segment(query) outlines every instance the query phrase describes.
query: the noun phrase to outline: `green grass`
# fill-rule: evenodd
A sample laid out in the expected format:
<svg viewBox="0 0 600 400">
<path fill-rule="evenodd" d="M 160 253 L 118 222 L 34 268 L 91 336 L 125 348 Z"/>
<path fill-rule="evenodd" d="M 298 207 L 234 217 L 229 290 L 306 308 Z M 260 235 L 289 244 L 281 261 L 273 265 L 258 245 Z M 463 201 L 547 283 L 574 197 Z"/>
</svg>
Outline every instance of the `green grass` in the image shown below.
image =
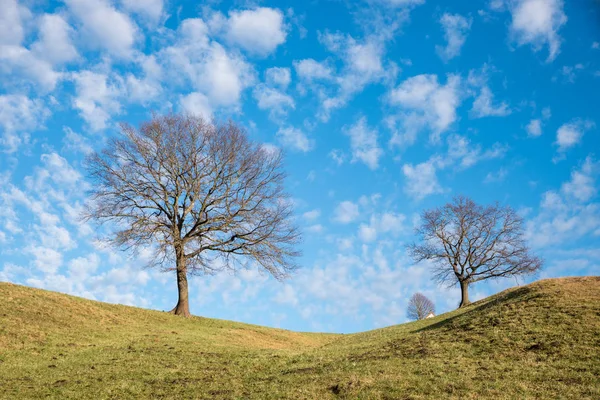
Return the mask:
<svg viewBox="0 0 600 400">
<path fill-rule="evenodd" d="M 500 293 L 463 309 L 425 320 L 352 335 L 299 333 L 232 322 L 197 317 L 186 320 L 160 312 L 96 302 L 56 293 L 0 282 L 0 398 L 113 399 L 141 398 L 314 399 L 341 398 L 380 399 L 489 399 L 559 398 L 600 399 L 600 276 L 546 280 Z"/>
</svg>

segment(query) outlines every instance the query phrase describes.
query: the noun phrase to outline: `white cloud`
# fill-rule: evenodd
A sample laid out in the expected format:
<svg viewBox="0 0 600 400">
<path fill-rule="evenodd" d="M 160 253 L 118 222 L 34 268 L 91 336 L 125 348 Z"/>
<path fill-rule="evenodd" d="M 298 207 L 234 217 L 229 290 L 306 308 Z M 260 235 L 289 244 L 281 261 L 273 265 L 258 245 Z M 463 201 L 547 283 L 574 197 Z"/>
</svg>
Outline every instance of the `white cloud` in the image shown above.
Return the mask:
<svg viewBox="0 0 600 400">
<path fill-rule="evenodd" d="M 542 198 L 538 215 L 527 222 L 527 235 L 531 243 L 537 247 L 544 247 L 554 245 L 565 245 L 583 237 L 594 235 L 600 235 L 600 203 L 592 201 L 597 197 L 598 189 L 596 182 L 600 167 L 600 163 L 588 156 L 581 167 L 573 170 L 569 181 L 563 183 L 559 191 L 551 191 L 545 192 Z"/>
<path fill-rule="evenodd" d="M 542 117 L 543 119 L 547 119 L 551 118 L 551 114 L 552 115 L 550 107 L 546 107 L 542 109 Z"/>
<path fill-rule="evenodd" d="M 395 63 L 389 63 L 384 66 L 385 42 L 388 36 L 368 35 L 358 40 L 349 35 L 338 33 L 319 34 L 319 39 L 329 51 L 333 53 L 343 61 L 343 67 L 337 74 L 335 81 L 337 89 L 334 95 L 327 96 L 322 100 L 321 109 L 318 116 L 323 121 L 327 121 L 332 111 L 343 107 L 355 93 L 362 91 L 365 86 L 372 83 L 395 78 L 398 69 Z M 317 67 L 313 62 L 312 67 Z"/>
<path fill-rule="evenodd" d="M 456 75 L 448 75 L 447 82 L 444 86 L 440 84 L 436 75 L 419 75 L 407 79 L 396 88 L 391 91 L 388 97 L 391 104 L 400 107 L 401 111 L 399 115 L 395 116 L 391 122 L 392 128 L 395 128 L 396 121 L 400 121 L 400 130 L 394 132 L 390 143 L 400 145 L 408 145 L 413 144 L 420 130 L 427 129 L 431 132 L 430 140 L 437 141 L 440 137 L 457 119 L 456 110 L 461 101 L 459 89 L 461 81 L 460 77 Z"/>
<path fill-rule="evenodd" d="M 495 67 L 486 63 L 479 69 L 470 69 L 467 79 L 469 93 L 473 95 L 479 92 L 474 101 L 469 115 L 473 118 L 479 118 L 491 116 L 505 116 L 510 114 L 511 110 L 506 102 L 502 102 L 499 104 L 494 105 L 494 96 L 488 85 L 489 76 L 488 76 L 490 71 L 495 72 Z"/>
<path fill-rule="evenodd" d="M 38 269 L 43 272 L 49 274 L 54 274 L 62 264 L 63 258 L 61 253 L 53 249 L 41 246 L 30 246 L 24 249 L 25 252 L 33 256 L 32 264 Z"/>
<path fill-rule="evenodd" d="M 359 210 L 358 205 L 350 201 L 343 201 L 339 203 L 334 212 L 333 220 L 340 223 L 345 224 L 349 223 L 353 221 L 359 217 Z"/>
<path fill-rule="evenodd" d="M 372 215 L 368 224 L 360 224 L 359 228 L 358 237 L 364 242 L 374 242 L 379 236 L 384 235 L 387 239 L 391 236 L 396 236 L 405 230 L 404 221 L 405 223 L 406 217 L 402 214 L 398 214 L 390 212 L 386 212 L 382 214 L 376 213 Z"/>
<path fill-rule="evenodd" d="M 284 128 L 280 128 L 277 133 L 277 136 L 282 145 L 289 148 L 303 152 L 307 152 L 313 149 L 314 145 L 312 140 L 309 139 L 303 131 L 294 127 L 288 127 Z"/>
<path fill-rule="evenodd" d="M 235 11 L 229 12 L 229 17 L 227 33 L 227 38 L 230 42 L 239 46 L 249 52 L 261 56 L 265 56 L 273 52 L 277 47 L 285 42 L 287 34 L 287 29 L 283 20 L 284 18 L 281 10 L 263 7 L 252 10 Z"/>
<path fill-rule="evenodd" d="M 91 153 L 94 150 L 88 140 L 83 136 L 75 132 L 69 127 L 63 127 L 64 135 L 62 140 L 64 145 L 63 149 L 69 151 L 78 152 L 86 155 Z"/>
<path fill-rule="evenodd" d="M 584 120 L 576 119 L 568 123 L 561 125 L 558 129 L 555 143 L 558 147 L 558 152 L 563 153 L 580 142 L 585 132 L 591 129 L 595 126 L 594 122 L 589 120 Z"/>
<path fill-rule="evenodd" d="M 547 44 L 549 49 L 548 62 L 553 61 L 560 52 L 561 38 L 558 32 L 563 25 L 567 22 L 567 18 L 563 10 L 564 5 L 562 0 L 518 0 L 509 3 L 509 8 L 512 15 L 512 22 L 510 28 L 510 35 L 512 39 L 516 41 L 519 46 L 527 44 L 532 45 L 534 51 L 538 51 Z"/>
<path fill-rule="evenodd" d="M 439 21 L 442 26 L 447 44 L 445 47 L 441 46 L 436 46 L 436 51 L 440 58 L 446 62 L 453 58 L 458 56 L 463 45 L 465 43 L 467 34 L 470 30 L 472 21 L 470 18 L 466 18 L 458 14 L 454 14 L 444 13 Z"/>
<path fill-rule="evenodd" d="M 5 80 L 4 85 L 25 86 L 31 86 L 36 90 L 46 92 L 54 90 L 58 81 L 61 77 L 60 73 L 55 72 L 49 62 L 39 58 L 32 51 L 20 46 L 5 45 L 7 46 L 0 46 L 0 73 L 6 75 L 14 79 L 15 77 L 22 76 L 26 78 L 15 82 L 11 80 Z"/>
<path fill-rule="evenodd" d="M 563 183 L 560 191 L 567 196 L 581 202 L 586 202 L 593 198 L 597 194 L 597 189 L 595 186 L 595 177 L 600 170 L 600 163 L 595 162 L 591 157 L 587 157 L 580 170 L 576 170 L 572 171 L 570 181 Z"/>
<path fill-rule="evenodd" d="M 403 164 L 402 171 L 406 180 L 404 188 L 405 193 L 416 200 L 421 200 L 427 196 L 444 192 L 438 181 L 436 173 L 436 164 L 435 160 L 429 160 L 427 161 L 413 166 L 412 164 Z"/>
<path fill-rule="evenodd" d="M 212 115 L 212 111 L 209 100 L 204 94 L 198 92 L 194 92 L 180 97 L 180 103 L 183 109 L 190 114 L 199 115 L 203 116 L 205 118 L 210 118 Z"/>
<path fill-rule="evenodd" d="M 343 164 L 345 160 L 345 155 L 341 150 L 337 149 L 332 149 L 328 155 L 338 166 Z"/>
<path fill-rule="evenodd" d="M 285 284 L 281 290 L 277 293 L 273 300 L 277 303 L 282 304 L 289 304 L 294 306 L 298 304 L 298 299 L 294 288 L 290 284 Z"/>
<path fill-rule="evenodd" d="M 501 168 L 496 172 L 489 172 L 485 177 L 483 182 L 487 184 L 500 182 L 504 181 L 508 173 L 507 169 L 503 168 Z"/>
<path fill-rule="evenodd" d="M 162 87 L 160 81 L 162 79 L 163 71 L 154 54 L 149 56 L 141 55 L 136 60 L 140 66 L 143 73 L 140 78 L 129 72 L 126 77 L 126 83 L 128 98 L 130 101 L 139 103 L 143 105 L 147 105 L 155 100 L 162 93 Z"/>
<path fill-rule="evenodd" d="M 109 120 L 113 114 L 117 114 L 121 111 L 121 106 L 118 100 L 122 93 L 122 89 L 119 81 L 109 81 L 109 77 L 104 74 L 85 70 L 71 74 L 76 86 L 76 96 L 73 100 L 73 107 L 79 110 L 81 116 L 88 124 L 92 130 L 101 130 L 105 129 Z"/>
<path fill-rule="evenodd" d="M 52 153 L 42 154 L 40 158 L 44 168 L 48 171 L 48 177 L 53 181 L 59 185 L 68 185 L 72 186 L 78 183 L 82 179 L 82 175 L 70 165 L 67 160 L 53 151 Z"/>
<path fill-rule="evenodd" d="M 313 59 L 304 59 L 302 60 L 297 60 L 293 62 L 294 67 L 298 76 L 302 79 L 309 81 L 318 80 L 327 80 L 332 78 L 333 71 L 326 63 L 322 62 L 318 62 Z"/>
<path fill-rule="evenodd" d="M 25 30 L 23 23 L 31 17 L 31 13 L 24 5 L 20 5 L 17 0 L 2 0 L 0 7 L 2 9 L 2 13 L 0 13 L 0 46 L 5 45 L 13 45 L 17 46 L 21 44 L 25 36 Z"/>
<path fill-rule="evenodd" d="M 541 135 L 542 133 L 542 124 L 540 119 L 532 119 L 528 124 L 526 127 L 527 132 L 529 137 L 537 137 Z"/>
<path fill-rule="evenodd" d="M 563 77 L 564 82 L 569 83 L 575 83 L 576 77 L 577 79 L 577 73 L 585 68 L 582 63 L 581 65 L 580 63 L 573 66 L 563 66 L 560 71 Z"/>
<path fill-rule="evenodd" d="M 352 153 L 352 162 L 361 161 L 372 170 L 378 169 L 379 161 L 384 151 L 379 147 L 377 137 L 378 137 L 378 133 L 376 129 L 372 130 L 368 127 L 366 117 L 362 116 L 353 126 L 345 126 L 343 129 L 344 134 L 350 137 L 350 145 Z"/>
<path fill-rule="evenodd" d="M 474 100 L 472 108 L 470 112 L 471 116 L 475 118 L 480 118 L 490 116 L 505 116 L 510 114 L 511 112 L 507 103 L 503 102 L 497 105 L 493 105 L 493 94 L 488 86 L 482 87 L 479 96 Z"/>
<path fill-rule="evenodd" d="M 420 5 L 426 2 L 424 1 L 426 0 L 370 0 L 371 2 L 391 7 L 406 7 Z"/>
<path fill-rule="evenodd" d="M 258 84 L 253 91 L 253 95 L 257 102 L 258 107 L 262 110 L 270 110 L 272 118 L 285 115 L 288 109 L 295 109 L 295 103 L 292 97 L 278 90 L 267 86 L 263 84 Z"/>
<path fill-rule="evenodd" d="M 102 48 L 108 51 L 111 55 L 128 58 L 131 54 L 136 38 L 140 34 L 136 25 L 127 15 L 119 11 L 109 2 L 105 0 L 65 0 L 71 13 L 82 23 L 82 33 L 87 39 L 90 46 L 94 48 Z"/>
<path fill-rule="evenodd" d="M 291 81 L 291 73 L 289 68 L 275 67 L 271 67 L 273 68 L 269 68 L 265 71 L 266 83 L 271 86 L 278 86 L 284 89 L 288 87 Z"/>
<path fill-rule="evenodd" d="M 448 157 L 445 159 L 438 162 L 438 167 L 444 168 L 450 165 L 457 165 L 461 168 L 468 168 L 473 166 L 479 162 L 485 160 L 500 158 L 504 157 L 507 150 L 507 147 L 497 143 L 487 150 L 483 151 L 481 145 L 472 143 L 467 137 L 456 134 L 448 137 Z"/>
<path fill-rule="evenodd" d="M 0 125 L 3 131 L 0 137 L 0 146 L 4 152 L 13 153 L 23 144 L 27 142 L 29 138 L 29 134 L 21 131 L 38 129 L 49 115 L 49 111 L 40 99 L 31 99 L 26 96 L 17 94 L 11 94 L 7 95 L 0 95 Z"/>
<path fill-rule="evenodd" d="M 321 213 L 322 212 L 318 209 L 315 209 L 308 211 L 303 214 L 303 218 L 308 221 L 313 221 L 320 217 Z"/>
<path fill-rule="evenodd" d="M 186 19 L 180 24 L 173 44 L 162 49 L 156 59 L 163 65 L 163 69 L 172 83 L 186 88 L 203 94 L 208 98 L 211 109 L 215 110 L 220 107 L 238 108 L 242 91 L 255 82 L 254 69 L 239 54 L 227 52 L 219 43 L 210 40 L 208 36 L 209 28 L 201 19 Z"/>
<path fill-rule="evenodd" d="M 126 10 L 138 14 L 147 18 L 150 22 L 155 23 L 159 22 L 159 21 L 163 15 L 163 9 L 164 7 L 163 0 L 120 0 Z"/>
<path fill-rule="evenodd" d="M 72 42 L 74 31 L 64 19 L 61 15 L 55 14 L 45 14 L 40 18 L 39 39 L 32 46 L 32 50 L 39 58 L 47 61 L 54 65 L 66 63 L 77 59 L 78 53 Z"/>
</svg>

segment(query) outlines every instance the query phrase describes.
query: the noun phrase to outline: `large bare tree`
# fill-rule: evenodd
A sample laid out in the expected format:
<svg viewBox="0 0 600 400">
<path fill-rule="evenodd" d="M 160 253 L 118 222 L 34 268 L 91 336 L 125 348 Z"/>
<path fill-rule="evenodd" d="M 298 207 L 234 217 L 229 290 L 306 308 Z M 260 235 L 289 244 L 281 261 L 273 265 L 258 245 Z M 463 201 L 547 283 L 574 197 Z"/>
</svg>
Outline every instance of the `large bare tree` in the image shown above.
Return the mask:
<svg viewBox="0 0 600 400">
<path fill-rule="evenodd" d="M 420 320 L 425 319 L 429 315 L 435 313 L 435 305 L 431 300 L 421 293 L 417 292 L 410 298 L 409 303 L 407 307 L 407 315 L 409 319 L 416 320 Z"/>
<path fill-rule="evenodd" d="M 531 274 L 539 270 L 544 263 L 541 259 L 532 255 L 524 239 L 523 219 L 510 207 L 496 204 L 488 206 L 479 205 L 466 197 L 460 196 L 442 207 L 423 212 L 421 224 L 416 230 L 421 242 L 409 245 L 409 251 L 416 262 L 427 260 L 433 264 L 435 278 L 438 282 L 453 285 L 459 283 L 461 290 L 460 308 L 470 303 L 468 293 L 469 285 L 481 280 Z"/>
<path fill-rule="evenodd" d="M 155 253 L 151 265 L 160 267 L 164 271 L 174 271 L 177 279 L 178 301 L 171 313 L 189 317 L 188 275 L 213 273 L 225 269 L 235 269 L 252 261 L 280 280 L 297 267 L 293 259 L 300 254 L 293 248 L 300 238 L 293 222 L 291 204 L 283 188 L 285 175 L 282 169 L 282 154 L 268 150 L 250 140 L 244 130 L 232 122 L 223 123 L 207 121 L 198 116 L 171 114 L 164 116 L 155 116 L 137 129 L 127 124 L 121 124 L 121 135 L 110 140 L 106 147 L 88 158 L 87 167 L 93 186 L 85 217 L 104 223 L 108 221 L 114 233 L 106 238 L 111 244 L 126 249 L 152 249 Z"/>
</svg>

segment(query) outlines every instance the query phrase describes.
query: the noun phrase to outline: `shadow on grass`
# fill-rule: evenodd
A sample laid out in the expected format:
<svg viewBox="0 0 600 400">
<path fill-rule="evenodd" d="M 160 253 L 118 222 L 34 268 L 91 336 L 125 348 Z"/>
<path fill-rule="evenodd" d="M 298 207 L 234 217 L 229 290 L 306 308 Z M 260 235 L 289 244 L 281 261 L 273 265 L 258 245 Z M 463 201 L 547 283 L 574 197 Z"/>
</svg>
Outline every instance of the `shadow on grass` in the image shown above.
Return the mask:
<svg viewBox="0 0 600 400">
<path fill-rule="evenodd" d="M 455 328 L 461 326 L 455 322 L 467 322 L 475 316 L 481 317 L 488 310 L 500 306 L 498 305 L 524 301 L 529 301 L 543 296 L 543 294 L 539 293 L 532 295 L 531 294 L 536 292 L 527 287 L 523 287 L 498 295 L 492 299 L 484 299 L 467 306 L 467 310 L 456 315 L 425 327 L 413 330 L 412 333 L 425 332 L 434 330 L 449 326 Z"/>
</svg>

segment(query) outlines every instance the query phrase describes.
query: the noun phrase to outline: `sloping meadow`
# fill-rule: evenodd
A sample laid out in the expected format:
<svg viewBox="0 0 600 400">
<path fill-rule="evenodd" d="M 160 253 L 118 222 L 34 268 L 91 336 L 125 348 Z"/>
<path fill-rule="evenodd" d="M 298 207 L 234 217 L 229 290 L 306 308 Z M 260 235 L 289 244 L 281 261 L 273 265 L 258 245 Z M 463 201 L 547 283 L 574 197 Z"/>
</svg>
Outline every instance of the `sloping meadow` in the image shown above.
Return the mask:
<svg viewBox="0 0 600 400">
<path fill-rule="evenodd" d="M 165 313 L 91 301 L 60 294 L 0 282 L 0 398 L 108 399 L 113 398 L 301 398 L 311 399 L 334 398 L 412 399 L 433 398 L 556 398 L 591 399 L 600 397 L 600 277 L 546 279 L 530 285 L 508 290 L 459 310 L 422 321 L 351 335 L 301 333 L 199 317 L 185 319 Z"/>
</svg>

